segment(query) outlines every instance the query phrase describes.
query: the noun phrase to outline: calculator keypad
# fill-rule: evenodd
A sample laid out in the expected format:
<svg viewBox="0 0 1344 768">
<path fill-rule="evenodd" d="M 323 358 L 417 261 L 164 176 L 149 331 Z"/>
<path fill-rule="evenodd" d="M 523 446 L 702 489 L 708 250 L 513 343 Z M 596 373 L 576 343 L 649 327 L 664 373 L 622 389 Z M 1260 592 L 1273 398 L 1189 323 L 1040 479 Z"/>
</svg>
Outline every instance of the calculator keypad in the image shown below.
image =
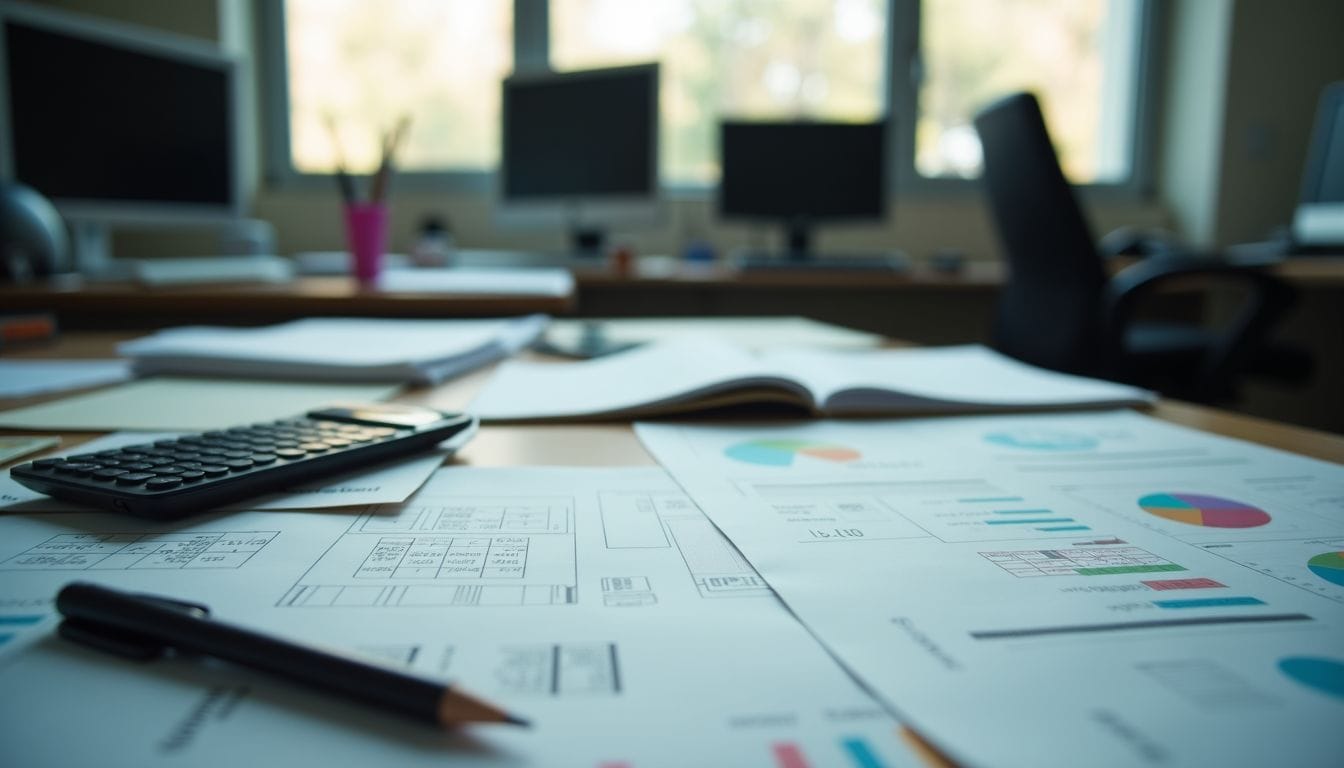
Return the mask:
<svg viewBox="0 0 1344 768">
<path fill-rule="evenodd" d="M 299 460 L 394 438 L 412 431 L 301 418 L 204 433 L 117 449 L 35 461 L 26 468 L 36 471 L 81 479 L 92 485 L 137 487 L 150 492 L 172 490 L 189 484 Z"/>
</svg>

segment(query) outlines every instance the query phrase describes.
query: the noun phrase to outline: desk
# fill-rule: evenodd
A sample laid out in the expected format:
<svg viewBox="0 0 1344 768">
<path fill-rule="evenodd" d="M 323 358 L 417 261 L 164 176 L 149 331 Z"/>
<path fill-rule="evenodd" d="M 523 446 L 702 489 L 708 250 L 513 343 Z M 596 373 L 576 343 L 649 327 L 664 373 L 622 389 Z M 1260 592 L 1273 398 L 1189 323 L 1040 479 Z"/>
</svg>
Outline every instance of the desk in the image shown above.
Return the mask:
<svg viewBox="0 0 1344 768">
<path fill-rule="evenodd" d="M 654 464 L 627 423 L 532 426 L 488 426 L 457 456 L 457 463 L 481 467 L 533 465 L 578 466 L 641 466 Z M 1161 402 L 1151 410 L 1153 415 L 1173 422 L 1299 452 L 1344 464 L 1344 438 L 1176 402 Z M 110 354 L 116 342 L 126 339 L 130 334 L 115 332 L 72 333 L 51 346 L 6 355 L 15 358 L 97 357 Z M 487 379 L 489 371 L 479 371 L 440 386 L 407 392 L 397 399 L 406 402 L 429 404 L 444 408 L 461 408 Z M 95 436 L 90 433 L 64 434 L 67 449 Z M 47 396 L 19 401 L 0 401 L 0 408 L 48 400 L 58 396 Z"/>
<path fill-rule="evenodd" d="M 627 423 L 487 426 L 458 457 L 458 462 L 480 466 L 559 465 L 578 466 L 616 466 L 649 465 L 653 463 Z M 1337 435 L 1177 401 L 1164 400 L 1151 407 L 1150 415 L 1186 426 L 1344 464 L 1344 436 Z M 16 359 L 113 357 L 116 344 L 139 334 L 112 331 L 70 333 L 53 345 L 6 352 L 5 357 Z M 488 378 L 491 369 L 483 369 L 432 388 L 410 390 L 395 399 L 402 402 L 430 405 L 447 410 L 464 408 Z M 0 410 L 57 399 L 63 395 L 47 395 L 16 400 L 0 400 Z M 63 445 L 70 447 L 96 437 L 96 433 L 63 433 Z"/>
<path fill-rule="evenodd" d="M 216 321 L 237 323 L 241 317 L 254 324 L 310 316 L 462 317 L 518 315 L 534 313 L 565 314 L 574 308 L 574 296 L 557 297 L 518 295 L 455 294 L 440 292 L 392 292 L 362 288 L 351 277 L 301 277 L 288 284 L 238 284 L 149 288 L 130 283 L 84 283 L 78 279 L 0 286 L 0 305 L 10 312 L 33 311 L 56 312 L 65 327 L 107 327 L 109 321 L 129 328 L 159 324 Z"/>
</svg>

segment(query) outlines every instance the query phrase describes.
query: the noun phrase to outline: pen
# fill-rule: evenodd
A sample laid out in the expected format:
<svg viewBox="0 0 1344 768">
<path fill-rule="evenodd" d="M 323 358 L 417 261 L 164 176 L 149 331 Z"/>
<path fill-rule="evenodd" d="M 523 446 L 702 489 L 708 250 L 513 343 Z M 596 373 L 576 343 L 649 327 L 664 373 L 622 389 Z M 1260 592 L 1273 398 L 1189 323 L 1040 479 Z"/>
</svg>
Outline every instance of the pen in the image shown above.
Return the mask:
<svg viewBox="0 0 1344 768">
<path fill-rule="evenodd" d="M 64 638 L 105 650 L 146 659 L 159 656 L 169 649 L 211 656 L 446 728 L 468 722 L 496 722 L 527 726 L 528 722 L 445 684 L 378 666 L 335 652 L 316 649 L 208 618 L 208 608 L 157 596 L 124 592 L 89 583 L 75 582 L 64 587 L 57 595 L 56 607 L 66 618 L 59 631 Z"/>
<path fill-rule="evenodd" d="M 356 203 L 356 194 L 353 181 L 346 168 L 344 153 L 338 130 L 333 116 L 329 113 L 324 115 L 324 120 L 330 133 L 336 157 L 336 176 L 339 188 L 345 204 L 350 205 Z"/>
</svg>

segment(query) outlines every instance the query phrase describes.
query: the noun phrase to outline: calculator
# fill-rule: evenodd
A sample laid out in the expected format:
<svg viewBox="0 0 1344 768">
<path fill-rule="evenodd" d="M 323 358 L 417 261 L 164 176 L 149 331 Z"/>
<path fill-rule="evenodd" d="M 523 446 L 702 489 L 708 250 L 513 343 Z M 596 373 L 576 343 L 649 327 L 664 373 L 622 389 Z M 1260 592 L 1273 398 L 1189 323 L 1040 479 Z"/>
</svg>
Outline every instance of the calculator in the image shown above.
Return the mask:
<svg viewBox="0 0 1344 768">
<path fill-rule="evenodd" d="M 278 492 L 337 473 L 358 470 L 386 460 L 428 450 L 451 439 L 446 448 L 455 449 L 473 437 L 479 422 L 472 416 L 398 404 L 362 403 L 329 405 L 293 418 L 183 436 L 116 449 L 37 460 L 11 468 L 12 479 L 41 493 L 129 515 L 164 520 L 177 519 L 265 493 Z"/>
</svg>

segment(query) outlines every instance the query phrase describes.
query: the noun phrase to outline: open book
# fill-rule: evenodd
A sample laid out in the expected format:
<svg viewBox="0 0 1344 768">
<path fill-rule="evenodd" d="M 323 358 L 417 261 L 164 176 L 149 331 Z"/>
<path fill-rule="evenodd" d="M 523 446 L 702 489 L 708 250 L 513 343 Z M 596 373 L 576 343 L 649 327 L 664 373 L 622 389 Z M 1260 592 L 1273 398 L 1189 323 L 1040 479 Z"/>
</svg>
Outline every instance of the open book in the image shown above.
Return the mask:
<svg viewBox="0 0 1344 768">
<path fill-rule="evenodd" d="M 780 402 L 796 404 L 822 415 L 872 415 L 1120 406 L 1152 402 L 1154 393 L 1129 386 L 1052 372 L 1023 364 L 980 346 L 851 351 L 791 348 L 753 353 L 708 337 L 660 343 L 583 363 L 512 362 L 503 363 L 472 404 L 471 410 L 484 420 L 559 420 L 586 417 L 630 417 L 682 412 L 747 402 Z"/>
<path fill-rule="evenodd" d="M 434 384 L 513 353 L 537 340 L 550 319 L 542 314 L 503 320 L 458 320 L 315 318 L 256 328 L 194 326 L 168 329 L 117 346 L 119 353 L 133 359 L 134 372 L 141 375 L 165 374 L 353 382 L 396 382 Z"/>
</svg>

